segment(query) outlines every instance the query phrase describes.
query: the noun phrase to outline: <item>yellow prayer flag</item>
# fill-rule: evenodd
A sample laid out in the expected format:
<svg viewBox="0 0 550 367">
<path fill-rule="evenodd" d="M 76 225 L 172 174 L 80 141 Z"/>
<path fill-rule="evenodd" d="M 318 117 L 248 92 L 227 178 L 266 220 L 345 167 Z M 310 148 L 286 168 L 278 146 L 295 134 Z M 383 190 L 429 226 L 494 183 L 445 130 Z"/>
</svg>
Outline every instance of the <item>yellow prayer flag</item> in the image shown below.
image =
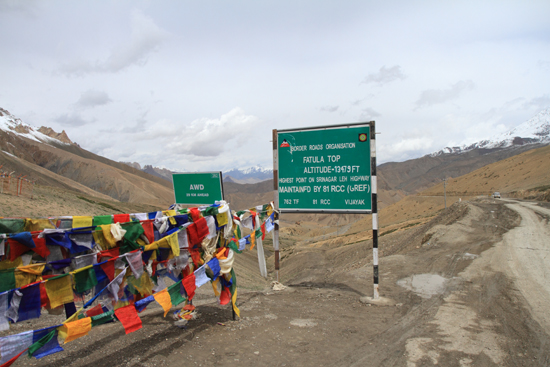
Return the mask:
<svg viewBox="0 0 550 367">
<path fill-rule="evenodd" d="M 220 213 L 216 215 L 216 219 L 218 223 L 218 226 L 221 227 L 227 224 L 228 222 L 228 217 L 227 212 L 223 212 L 225 213 Z"/>
<path fill-rule="evenodd" d="M 64 339 L 64 343 L 70 342 L 88 334 L 92 327 L 92 322 L 91 317 L 87 317 L 74 321 L 68 322 L 64 324 L 58 328 L 59 336 L 62 339 Z"/>
<path fill-rule="evenodd" d="M 16 270 L 27 273 L 37 275 L 42 275 L 43 272 L 46 264 L 29 264 L 31 265 L 22 266 L 18 266 Z"/>
<path fill-rule="evenodd" d="M 178 224 L 177 223 L 174 217 L 173 219 L 172 217 L 178 214 L 176 212 L 175 210 L 164 210 L 162 212 L 164 216 L 168 216 L 171 224 L 174 225 Z"/>
<path fill-rule="evenodd" d="M 73 228 L 90 227 L 93 225 L 93 217 L 91 216 L 73 216 L 73 221 L 72 226 Z"/>
<path fill-rule="evenodd" d="M 100 225 L 100 226 L 102 230 L 105 243 L 108 247 L 109 248 L 111 248 L 115 247 L 117 242 L 111 232 L 111 224 L 107 224 L 109 225 Z"/>
<path fill-rule="evenodd" d="M 51 308 L 55 308 L 57 307 L 74 301 L 71 278 L 70 275 L 50 280 L 46 280 L 45 285 L 46 290 L 50 303 Z"/>
<path fill-rule="evenodd" d="M 17 267 L 14 273 L 15 278 L 16 282 L 16 287 L 19 288 L 35 282 L 42 279 L 41 276 L 43 271 L 45 267 L 45 264 L 31 264 L 33 265 L 21 266 Z"/>
<path fill-rule="evenodd" d="M 255 231 L 253 231 L 250 235 L 250 241 L 251 245 L 250 250 L 252 250 L 255 246 Z"/>
<path fill-rule="evenodd" d="M 13 262 L 6 259 L 0 262 L 0 270 L 3 270 L 15 268 L 21 266 L 22 266 L 22 257 L 17 257 Z M 3 257 L 6 258 L 6 256 Z"/>
<path fill-rule="evenodd" d="M 161 305 L 164 311 L 164 318 L 170 310 L 172 306 L 170 294 L 168 293 L 167 289 L 163 289 L 163 290 L 154 294 L 153 296 L 157 302 Z"/>
<path fill-rule="evenodd" d="M 172 250 L 173 255 L 176 257 L 180 255 L 179 240 L 178 242 L 177 232 L 170 235 L 167 238 L 166 236 L 169 245 Z"/>
<path fill-rule="evenodd" d="M 51 221 L 48 219 L 36 219 L 26 218 L 25 221 L 25 225 L 24 230 L 30 232 L 37 231 L 41 231 L 45 229 L 51 229 L 55 228 L 55 225 L 51 222 L 56 220 L 57 219 L 52 219 L 52 221 Z"/>
<path fill-rule="evenodd" d="M 212 281 L 211 283 L 216 297 L 219 297 L 220 295 L 220 291 L 218 290 L 218 286 L 220 283 L 219 277 Z"/>
<path fill-rule="evenodd" d="M 236 305 L 237 294 L 237 290 L 235 287 L 234 293 L 232 297 L 232 306 L 235 313 L 239 318 L 240 316 L 240 311 Z"/>
</svg>

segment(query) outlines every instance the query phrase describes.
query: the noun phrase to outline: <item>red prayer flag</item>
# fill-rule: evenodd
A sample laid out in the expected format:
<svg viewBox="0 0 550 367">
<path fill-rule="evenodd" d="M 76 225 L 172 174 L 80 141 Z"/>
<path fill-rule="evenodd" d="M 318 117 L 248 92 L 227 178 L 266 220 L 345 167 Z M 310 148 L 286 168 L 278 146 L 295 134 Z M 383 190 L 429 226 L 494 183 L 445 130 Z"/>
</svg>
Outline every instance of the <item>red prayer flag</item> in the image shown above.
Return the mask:
<svg viewBox="0 0 550 367">
<path fill-rule="evenodd" d="M 7 242 L 9 246 L 9 254 L 8 258 L 10 261 L 14 261 L 23 254 L 27 252 L 32 250 L 32 249 L 19 243 L 19 242 L 9 238 L 8 237 Z"/>
<path fill-rule="evenodd" d="M 266 226 L 265 222 L 261 225 L 262 239 L 263 240 L 264 240 L 266 235 L 266 231 L 265 224 Z"/>
<path fill-rule="evenodd" d="M 141 222 L 141 224 L 144 230 L 144 234 L 147 238 L 148 239 L 150 244 L 154 242 L 154 233 L 153 222 L 152 220 L 149 220 Z"/>
<path fill-rule="evenodd" d="M 122 324 L 125 330 L 126 334 L 133 332 L 142 328 L 142 322 L 133 304 L 127 306 L 119 308 L 115 310 L 115 314 L 118 319 Z"/>
<path fill-rule="evenodd" d="M 187 294 L 188 299 L 191 300 L 194 296 L 196 288 L 195 280 L 195 276 L 193 272 L 192 274 L 184 278 L 182 282 L 183 285 Z"/>
<path fill-rule="evenodd" d="M 113 258 L 104 263 L 100 264 L 101 269 L 104 271 L 110 281 L 114 281 L 113 280 L 115 276 L 115 259 L 117 258 Z"/>
<path fill-rule="evenodd" d="M 128 214 L 114 214 L 113 217 L 113 223 L 125 223 L 130 222 L 130 215 Z"/>
<path fill-rule="evenodd" d="M 102 314 L 104 312 L 102 308 L 101 304 L 99 304 L 87 311 L 86 312 L 86 316 L 89 317 L 90 317 Z"/>
<path fill-rule="evenodd" d="M 201 213 L 199 209 L 197 208 L 190 208 L 189 210 L 189 214 L 191 215 L 193 222 L 195 222 L 201 217 Z"/>
<path fill-rule="evenodd" d="M 8 361 L 1 365 L 0 367 L 8 367 L 12 365 L 23 353 L 27 352 L 28 348 L 27 348 L 20 353 L 12 358 Z"/>
<path fill-rule="evenodd" d="M 50 254 L 50 250 L 47 248 L 46 243 L 46 239 L 44 238 L 33 237 L 33 240 L 35 244 L 35 248 L 32 249 L 33 251 L 45 259 Z M 41 233 L 39 232 L 32 232 L 33 234 L 36 233 Z"/>
<path fill-rule="evenodd" d="M 120 248 L 118 247 L 116 247 L 111 249 L 100 251 L 100 253 L 98 255 L 98 261 L 101 262 L 104 257 L 112 258 L 114 257 L 118 257 L 120 253 Z"/>
<path fill-rule="evenodd" d="M 225 305 L 229 303 L 231 299 L 231 295 L 230 290 L 229 288 L 224 288 L 221 293 L 220 296 L 220 303 L 221 305 Z"/>
</svg>

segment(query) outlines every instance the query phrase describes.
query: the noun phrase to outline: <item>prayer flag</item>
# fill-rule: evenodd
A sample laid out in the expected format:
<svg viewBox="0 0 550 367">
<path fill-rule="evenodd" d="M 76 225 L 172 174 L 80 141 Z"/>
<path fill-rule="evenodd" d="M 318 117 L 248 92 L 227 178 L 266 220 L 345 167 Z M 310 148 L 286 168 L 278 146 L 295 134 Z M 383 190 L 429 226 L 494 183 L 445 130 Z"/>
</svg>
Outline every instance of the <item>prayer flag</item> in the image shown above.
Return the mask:
<svg viewBox="0 0 550 367">
<path fill-rule="evenodd" d="M 7 269 L 3 270 L 0 270 L 0 292 L 2 292 L 10 290 L 16 288 L 16 281 L 15 277 L 14 272 L 15 269 Z"/>
<path fill-rule="evenodd" d="M 86 317 L 81 319 L 65 323 L 60 327 L 58 329 L 60 338 L 64 341 L 65 344 L 69 342 L 77 339 L 88 334 L 91 329 L 92 325 L 92 321 L 90 317 Z"/>
<path fill-rule="evenodd" d="M 163 289 L 162 291 L 158 292 L 153 295 L 155 301 L 161 305 L 164 311 L 164 316 L 165 318 L 167 314 L 170 310 L 172 306 L 170 294 L 168 293 L 167 289 Z"/>
<path fill-rule="evenodd" d="M 183 284 L 182 286 L 182 281 L 179 281 L 174 284 L 170 286 L 167 288 L 168 292 L 170 295 L 172 305 L 176 306 L 186 300 L 186 299 L 182 294 L 184 291 Z M 194 291 L 193 289 L 193 293 L 194 295 Z"/>
<path fill-rule="evenodd" d="M 30 232 L 22 232 L 11 235 L 10 238 L 29 248 L 34 248 L 35 246 L 32 236 Z"/>
<path fill-rule="evenodd" d="M 195 284 L 196 288 L 197 288 L 205 284 L 209 281 L 209 279 L 206 274 L 206 270 L 205 265 L 203 265 L 194 271 L 195 277 Z"/>
<path fill-rule="evenodd" d="M 168 243 L 169 244 L 173 254 L 176 257 L 180 256 L 180 251 L 177 233 L 173 233 L 173 234 L 167 237 Z"/>
<path fill-rule="evenodd" d="M 126 334 L 133 332 L 142 328 L 142 322 L 133 304 L 123 307 L 119 308 L 115 310 L 115 314 L 118 319 L 122 324 L 125 330 Z"/>
<path fill-rule="evenodd" d="M 38 359 L 46 356 L 52 354 L 65 350 L 59 345 L 57 337 L 58 337 L 58 331 L 56 326 L 38 330 L 33 331 L 33 344 L 29 347 L 28 351 L 29 357 L 33 356 Z"/>
<path fill-rule="evenodd" d="M 98 284 L 97 280 L 93 266 L 82 268 L 74 272 L 72 272 L 75 283 L 75 293 L 83 293 L 88 290 L 92 289 L 94 287 Z"/>
<path fill-rule="evenodd" d="M 131 269 L 136 279 L 139 279 L 143 273 L 144 272 L 143 268 L 143 264 L 141 251 L 137 250 L 135 252 L 131 252 L 126 254 L 126 258 Z"/>
<path fill-rule="evenodd" d="M 213 280 L 217 278 L 219 276 L 220 272 L 220 269 L 219 260 L 215 257 L 208 261 L 207 266 L 209 267 L 213 274 L 212 277 Z"/>
<path fill-rule="evenodd" d="M 225 305 L 228 304 L 231 298 L 231 294 L 229 289 L 224 287 L 221 293 L 219 301 L 221 305 Z"/>
<path fill-rule="evenodd" d="M 183 279 L 183 285 L 187 294 L 187 298 L 191 301 L 194 296 L 196 287 L 195 282 L 195 277 L 194 273 L 193 273 Z"/>
<path fill-rule="evenodd" d="M 109 260 L 102 263 L 98 264 L 107 276 L 110 282 L 115 278 L 115 260 L 114 258 Z"/>
<path fill-rule="evenodd" d="M 93 327 L 106 323 L 113 321 L 113 317 L 114 311 L 110 311 L 94 316 L 91 317 L 92 321 L 92 327 Z"/>
<path fill-rule="evenodd" d="M 9 323 L 8 319 L 5 314 L 8 309 L 9 302 L 8 301 L 9 292 L 2 292 L 4 293 L 0 293 L 0 331 L 4 331 L 9 330 Z"/>
<path fill-rule="evenodd" d="M 130 222 L 130 215 L 128 214 L 117 214 L 113 215 L 113 222 L 116 223 L 125 223 Z"/>
<path fill-rule="evenodd" d="M 17 322 L 19 322 L 40 317 L 41 307 L 40 290 L 39 283 L 36 283 L 20 289 L 20 291 L 22 294 L 18 310 L 18 315 Z"/>
<path fill-rule="evenodd" d="M 93 226 L 108 225 L 109 225 L 114 222 L 113 221 L 112 215 L 105 215 L 101 216 L 94 216 L 93 219 Z"/>
<path fill-rule="evenodd" d="M 45 283 L 46 290 L 50 303 L 50 307 L 54 308 L 74 301 L 71 279 L 68 273 L 57 277 L 48 279 Z"/>
<path fill-rule="evenodd" d="M 33 239 L 33 240 L 35 244 L 35 248 L 33 248 L 33 251 L 45 259 L 46 259 L 49 254 L 50 256 L 50 250 L 47 248 L 46 243 L 46 239 L 44 238 L 39 238 L 37 237 Z"/>
<path fill-rule="evenodd" d="M 93 218 L 90 216 L 73 216 L 73 222 L 72 227 L 74 228 L 91 227 L 93 224 Z"/>
<path fill-rule="evenodd" d="M 5 364 L 9 366 L 10 364 L 5 363 L 9 362 L 13 363 L 28 347 L 32 345 L 33 341 L 33 331 L 27 331 L 19 334 L 11 335 L 0 338 L 0 349 L 1 357 L 0 364 Z"/>
</svg>

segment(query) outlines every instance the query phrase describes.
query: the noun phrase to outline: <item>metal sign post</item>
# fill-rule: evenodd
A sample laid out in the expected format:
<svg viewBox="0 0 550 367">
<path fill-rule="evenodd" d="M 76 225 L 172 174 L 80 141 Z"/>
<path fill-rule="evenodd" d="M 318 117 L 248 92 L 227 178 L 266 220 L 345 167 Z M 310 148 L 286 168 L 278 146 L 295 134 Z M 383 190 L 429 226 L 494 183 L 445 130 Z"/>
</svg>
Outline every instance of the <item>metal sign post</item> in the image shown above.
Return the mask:
<svg viewBox="0 0 550 367">
<path fill-rule="evenodd" d="M 273 131 L 273 148 L 275 208 L 279 213 L 323 213 L 346 214 L 373 214 L 373 254 L 374 276 L 374 298 L 378 299 L 378 229 L 376 185 L 376 161 L 374 121 L 370 122 Z M 279 261 L 278 221 L 274 233 L 275 267 L 278 279 Z"/>
</svg>

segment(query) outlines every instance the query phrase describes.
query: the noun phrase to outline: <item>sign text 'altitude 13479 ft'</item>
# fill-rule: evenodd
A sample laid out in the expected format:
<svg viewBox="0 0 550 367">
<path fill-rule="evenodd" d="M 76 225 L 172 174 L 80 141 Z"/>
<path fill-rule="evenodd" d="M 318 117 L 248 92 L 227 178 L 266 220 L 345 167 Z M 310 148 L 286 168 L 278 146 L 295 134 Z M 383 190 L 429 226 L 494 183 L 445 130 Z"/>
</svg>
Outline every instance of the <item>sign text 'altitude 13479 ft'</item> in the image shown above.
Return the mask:
<svg viewBox="0 0 550 367">
<path fill-rule="evenodd" d="M 353 124 L 292 130 L 277 130 L 277 150 L 279 207 L 282 212 L 335 212 L 368 213 L 372 212 L 371 193 L 371 168 L 370 123 Z"/>
</svg>

